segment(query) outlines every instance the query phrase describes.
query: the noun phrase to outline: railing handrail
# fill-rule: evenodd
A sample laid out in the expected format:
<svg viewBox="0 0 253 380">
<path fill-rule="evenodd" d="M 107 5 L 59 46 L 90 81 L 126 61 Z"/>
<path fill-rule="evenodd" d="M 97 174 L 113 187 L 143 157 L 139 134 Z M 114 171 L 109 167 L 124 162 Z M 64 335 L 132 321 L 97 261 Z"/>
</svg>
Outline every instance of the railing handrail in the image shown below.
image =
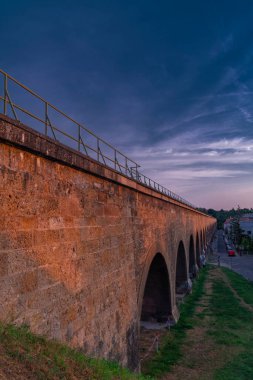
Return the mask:
<svg viewBox="0 0 253 380">
<path fill-rule="evenodd" d="M 130 159 L 123 153 L 117 149 L 100 137 L 94 133 L 92 131 L 69 116 L 55 106 L 49 102 L 32 90 L 11 76 L 0 68 L 0 73 L 7 77 L 11 80 L 17 84 L 22 88 L 38 99 L 45 103 L 57 112 L 71 121 L 78 126 L 82 128 L 87 132 L 93 136 L 98 139 L 109 147 L 116 151 L 123 156 L 127 158 L 132 162 L 138 166 L 139 166 L 134 160 Z"/>
<path fill-rule="evenodd" d="M 89 152 L 96 155 L 96 160 L 124 175 L 158 192 L 166 195 L 175 200 L 194 208 L 194 206 L 178 195 L 161 185 L 139 172 L 138 168 L 141 167 L 135 161 L 126 156 L 126 155 L 98 136 L 86 127 L 72 118 L 32 90 L 20 82 L 0 68 L 0 73 L 4 78 L 3 97 L 0 93 L 0 102 L 2 101 L 4 105 L 4 114 L 8 115 L 9 106 L 15 119 L 21 121 L 17 115 L 17 110 L 38 121 L 44 125 L 45 130 L 44 134 L 48 136 L 50 131 L 55 140 L 59 140 L 56 137 L 56 133 L 63 135 L 67 138 L 77 143 L 77 150 L 89 156 Z M 20 87 L 27 92 L 43 103 L 44 103 L 44 120 L 30 111 L 13 102 L 8 90 L 8 81 L 12 81 L 16 85 Z M 55 111 L 62 116 L 76 125 L 78 137 L 76 137 L 64 131 L 52 123 L 49 116 L 49 110 L 51 109 Z M 96 144 L 95 148 L 83 142 L 86 140 L 81 133 L 86 133 L 96 139 Z M 112 157 L 110 157 L 101 150 L 101 143 L 111 150 Z M 120 160 L 124 159 L 124 166 Z"/>
</svg>

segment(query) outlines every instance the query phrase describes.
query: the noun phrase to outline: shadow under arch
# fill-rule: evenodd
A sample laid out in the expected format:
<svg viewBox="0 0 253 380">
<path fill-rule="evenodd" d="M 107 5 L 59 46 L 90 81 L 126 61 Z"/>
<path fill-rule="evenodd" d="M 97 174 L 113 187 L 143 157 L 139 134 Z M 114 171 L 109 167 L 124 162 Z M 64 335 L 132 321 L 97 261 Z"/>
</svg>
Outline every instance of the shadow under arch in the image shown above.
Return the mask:
<svg viewBox="0 0 253 380">
<path fill-rule="evenodd" d="M 206 227 L 204 230 L 204 234 L 205 248 L 206 248 L 208 244 L 207 229 Z"/>
<path fill-rule="evenodd" d="M 177 254 L 176 269 L 176 294 L 184 294 L 187 292 L 188 288 L 187 270 L 186 257 L 184 245 L 182 241 L 180 241 L 178 248 Z"/>
<path fill-rule="evenodd" d="M 171 295 L 170 286 L 169 275 L 166 262 L 162 254 L 157 253 L 154 257 L 150 265 L 148 275 L 146 281 L 142 302 L 141 313 L 141 322 L 149 322 L 162 323 L 168 321 L 171 314 Z"/>
<path fill-rule="evenodd" d="M 196 238 L 196 259 L 198 267 L 200 268 L 200 246 L 199 235 L 197 231 Z"/>
<path fill-rule="evenodd" d="M 196 266 L 195 255 L 194 244 L 193 235 L 190 236 L 189 251 L 189 276 L 191 279 L 195 278 L 196 274 Z"/>
<path fill-rule="evenodd" d="M 202 256 L 204 246 L 203 239 L 203 230 L 201 230 L 200 233 L 200 253 Z"/>
</svg>

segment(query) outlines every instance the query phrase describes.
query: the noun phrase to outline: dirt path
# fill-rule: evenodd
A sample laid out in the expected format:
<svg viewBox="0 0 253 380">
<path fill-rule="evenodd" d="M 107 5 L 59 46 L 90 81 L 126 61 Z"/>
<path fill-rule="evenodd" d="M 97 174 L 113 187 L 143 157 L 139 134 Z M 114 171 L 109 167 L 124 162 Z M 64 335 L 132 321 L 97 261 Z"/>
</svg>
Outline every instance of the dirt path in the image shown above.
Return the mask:
<svg viewBox="0 0 253 380">
<path fill-rule="evenodd" d="M 239 295 L 236 291 L 231 285 L 231 283 L 229 279 L 228 278 L 225 273 L 220 270 L 219 273 L 220 277 L 230 289 L 233 293 L 235 297 L 239 300 L 241 306 L 245 308 L 251 312 L 253 313 L 253 307 L 245 302 Z"/>
<path fill-rule="evenodd" d="M 221 346 L 218 347 L 207 334 L 207 328 L 210 324 L 211 320 L 206 311 L 208 311 L 210 297 L 212 293 L 212 285 L 214 279 L 220 278 L 221 274 L 221 270 L 217 268 L 210 271 L 205 284 L 205 291 L 198 304 L 194 319 L 194 327 L 187 332 L 187 337 L 184 345 L 182 349 L 183 355 L 182 359 L 173 367 L 171 372 L 162 378 L 164 380 L 180 380 L 184 379 L 195 380 L 206 380 L 213 379 L 214 371 L 223 366 L 233 352 L 234 348 L 230 348 Z"/>
</svg>

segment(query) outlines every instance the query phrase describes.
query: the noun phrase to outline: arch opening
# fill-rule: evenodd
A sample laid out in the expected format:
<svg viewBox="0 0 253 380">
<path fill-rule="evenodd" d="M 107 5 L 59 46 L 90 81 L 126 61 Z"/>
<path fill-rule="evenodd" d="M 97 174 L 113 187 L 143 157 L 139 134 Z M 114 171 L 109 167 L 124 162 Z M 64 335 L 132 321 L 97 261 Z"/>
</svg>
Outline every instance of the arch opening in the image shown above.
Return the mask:
<svg viewBox="0 0 253 380">
<path fill-rule="evenodd" d="M 207 247 L 208 240 L 207 237 L 207 228 L 205 228 L 204 231 L 204 235 L 205 247 Z"/>
<path fill-rule="evenodd" d="M 141 322 L 145 322 L 162 323 L 167 322 L 171 314 L 171 305 L 170 288 L 169 277 L 166 263 L 162 255 L 159 252 L 154 258 L 150 266 L 144 292 L 141 314 Z"/>
<path fill-rule="evenodd" d="M 194 243 L 192 234 L 190 238 L 189 253 L 189 277 L 192 279 L 196 277 L 196 269 L 195 260 Z"/>
<path fill-rule="evenodd" d="M 183 295 L 187 294 L 188 288 L 187 270 L 186 259 L 185 250 L 182 241 L 181 241 L 178 248 L 177 258 L 176 269 L 176 296 Z"/>
<path fill-rule="evenodd" d="M 198 267 L 200 268 L 200 247 L 199 236 L 197 232 L 196 241 L 196 258 Z"/>
<path fill-rule="evenodd" d="M 202 256 L 204 248 L 203 237 L 203 232 L 201 229 L 200 236 L 200 253 Z"/>
</svg>

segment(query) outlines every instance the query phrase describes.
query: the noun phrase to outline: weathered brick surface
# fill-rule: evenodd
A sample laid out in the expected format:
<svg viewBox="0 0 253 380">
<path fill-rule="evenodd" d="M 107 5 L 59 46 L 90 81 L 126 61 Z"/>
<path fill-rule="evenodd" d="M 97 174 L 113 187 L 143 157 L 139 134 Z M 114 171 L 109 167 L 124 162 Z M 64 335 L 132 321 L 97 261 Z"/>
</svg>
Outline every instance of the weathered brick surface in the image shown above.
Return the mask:
<svg viewBox="0 0 253 380">
<path fill-rule="evenodd" d="M 0 122 L 0 312 L 0 319 L 10 322 L 29 324 L 34 332 L 41 333 L 81 348 L 91 355 L 117 360 L 131 367 L 137 366 L 137 338 L 143 293 L 149 267 L 155 254 L 159 252 L 164 256 L 168 267 L 173 313 L 177 314 L 175 302 L 175 270 L 178 245 L 181 240 L 188 255 L 191 234 L 196 245 L 197 232 L 202 246 L 210 237 L 215 220 L 199 213 L 149 189 L 83 156 L 52 141 L 21 125 L 16 125 L 2 116 Z"/>
</svg>

